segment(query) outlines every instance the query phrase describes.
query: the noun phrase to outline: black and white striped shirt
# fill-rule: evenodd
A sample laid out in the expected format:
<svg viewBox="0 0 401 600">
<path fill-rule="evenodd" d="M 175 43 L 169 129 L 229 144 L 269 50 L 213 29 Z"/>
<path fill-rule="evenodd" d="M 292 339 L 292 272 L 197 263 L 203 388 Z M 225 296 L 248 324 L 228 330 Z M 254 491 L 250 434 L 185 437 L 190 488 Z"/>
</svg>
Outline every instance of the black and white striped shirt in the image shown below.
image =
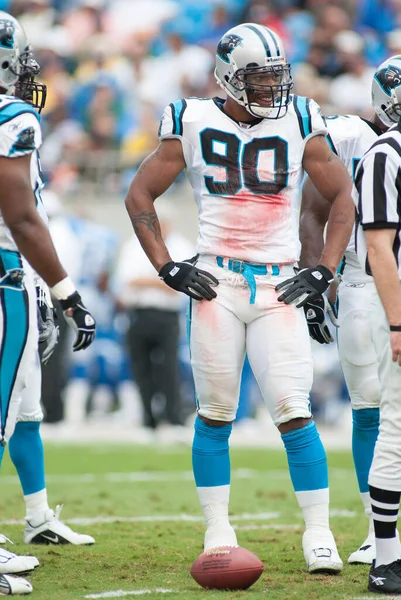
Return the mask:
<svg viewBox="0 0 401 600">
<path fill-rule="evenodd" d="M 382 135 L 371 147 L 360 161 L 355 176 L 355 185 L 353 193 L 353 199 L 357 209 L 356 222 L 356 247 L 360 263 L 365 269 L 367 274 L 371 275 L 367 254 L 365 237 L 363 231 L 370 229 L 393 229 L 397 230 L 393 246 L 393 251 L 398 267 L 401 280 L 401 141 L 401 122 Z"/>
</svg>

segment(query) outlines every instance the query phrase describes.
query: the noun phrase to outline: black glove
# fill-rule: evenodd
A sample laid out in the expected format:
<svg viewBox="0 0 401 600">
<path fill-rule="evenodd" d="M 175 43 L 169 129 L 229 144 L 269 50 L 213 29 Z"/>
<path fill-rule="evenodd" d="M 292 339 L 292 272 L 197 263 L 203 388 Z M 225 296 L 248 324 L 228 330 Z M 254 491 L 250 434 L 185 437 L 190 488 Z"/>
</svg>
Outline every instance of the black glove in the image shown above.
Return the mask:
<svg viewBox="0 0 401 600">
<path fill-rule="evenodd" d="M 189 262 L 175 262 L 171 261 L 163 266 L 159 273 L 159 277 L 171 288 L 184 293 L 196 300 L 203 300 L 201 299 L 211 300 L 217 296 L 216 292 L 209 285 L 219 285 L 218 280 L 211 274 L 198 268 Z"/>
<path fill-rule="evenodd" d="M 45 294 L 40 286 L 36 286 L 37 298 L 37 314 L 39 334 L 39 343 L 41 351 L 41 361 L 45 366 L 51 357 L 58 342 L 59 336 L 59 328 L 55 323 L 57 316 L 54 308 L 48 304 Z"/>
<path fill-rule="evenodd" d="M 284 290 L 284 293 L 279 296 L 277 300 L 288 304 L 292 304 L 299 300 L 299 304 L 296 304 L 297 308 L 304 306 L 308 302 L 316 298 L 324 293 L 335 278 L 328 268 L 322 265 L 315 266 L 317 267 L 300 270 L 295 277 L 286 280 L 275 287 L 276 291 Z"/>
<path fill-rule="evenodd" d="M 337 310 L 335 306 L 330 302 L 326 296 L 321 296 L 313 300 L 309 301 L 303 306 L 309 330 L 310 337 L 321 344 L 328 344 L 335 340 L 334 339 L 330 331 L 326 317 L 326 314 L 328 314 L 332 323 L 336 327 L 338 327 Z"/>
<path fill-rule="evenodd" d="M 96 324 L 94 319 L 88 309 L 83 305 L 81 297 L 78 292 L 75 292 L 64 300 L 60 300 L 60 305 L 63 311 L 64 317 L 69 326 L 77 333 L 77 337 L 73 346 L 73 351 L 76 351 L 87 348 L 94 340 L 96 332 Z"/>
</svg>

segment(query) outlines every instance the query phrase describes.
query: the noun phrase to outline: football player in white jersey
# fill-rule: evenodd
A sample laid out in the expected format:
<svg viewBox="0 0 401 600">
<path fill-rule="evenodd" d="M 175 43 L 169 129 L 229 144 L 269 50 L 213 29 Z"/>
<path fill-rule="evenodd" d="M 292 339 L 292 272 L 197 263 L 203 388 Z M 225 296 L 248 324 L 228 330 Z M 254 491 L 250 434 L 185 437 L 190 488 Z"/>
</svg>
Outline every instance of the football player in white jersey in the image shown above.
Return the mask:
<svg viewBox="0 0 401 600">
<path fill-rule="evenodd" d="M 30 382 L 37 357 L 38 329 L 36 295 L 34 283 L 34 271 L 44 280 L 60 303 L 67 321 L 77 334 L 73 350 L 83 349 L 91 343 L 95 334 L 95 323 L 92 316 L 83 305 L 80 296 L 59 261 L 46 226 L 37 209 L 38 197 L 36 162 L 35 152 L 42 143 L 37 101 L 43 99 L 43 89 L 33 81 L 38 68 L 19 22 L 6 13 L 0 13 L 0 178 L 2 182 L 0 193 L 0 436 L 0 463 L 6 444 L 13 434 L 17 418 L 20 414 L 21 400 L 25 388 Z M 32 585 L 24 579 L 5 574 L 0 570 L 0 594 L 7 595 L 26 594 L 32 591 Z M 7 573 L 22 571 L 18 566 L 18 556 L 7 561 Z M 31 570 L 39 562 L 33 557 L 22 557 L 26 564 L 26 570 Z M 31 452 L 32 440 L 20 436 L 25 452 Z M 37 415 L 24 415 L 34 422 Z M 28 98 L 28 103 L 20 98 Z M 38 405 L 33 409 L 38 413 Z"/>
<path fill-rule="evenodd" d="M 327 131 L 316 102 L 290 94 L 293 84 L 281 39 L 271 30 L 261 25 L 245 23 L 228 31 L 217 45 L 215 76 L 228 98 L 178 100 L 166 107 L 160 126 L 158 147 L 142 164 L 133 180 L 126 199 L 126 206 L 138 237 L 151 262 L 167 285 L 190 296 L 190 349 L 198 406 L 193 445 L 193 472 L 206 524 L 204 550 L 237 545 L 237 538 L 228 516 L 230 481 L 229 439 L 237 408 L 241 371 L 246 352 L 272 417 L 280 432 L 287 452 L 290 475 L 307 526 L 303 538 L 303 550 L 309 572 L 340 572 L 342 565 L 329 524 L 328 476 L 325 452 L 311 414 L 309 396 L 312 380 L 312 358 L 304 312 L 292 305 L 279 302 L 275 285 L 294 273 L 293 268 L 299 257 L 297 190 L 306 170 L 320 191 L 333 202 L 328 239 L 315 280 L 317 287 L 326 286 L 341 259 L 351 232 L 354 213 L 350 195 L 352 183 L 343 165 L 331 151 L 325 139 Z M 198 205 L 199 227 L 196 258 L 192 260 L 170 256 L 163 242 L 153 203 L 172 183 L 184 168 L 187 172 Z"/>
<path fill-rule="evenodd" d="M 376 556 L 375 540 L 368 477 L 379 428 L 379 413 L 380 393 L 378 373 L 378 363 L 372 338 L 369 316 L 369 306 L 375 287 L 372 277 L 368 276 L 359 263 L 355 248 L 355 232 L 353 231 L 339 271 L 338 302 L 338 322 L 337 339 L 339 355 L 351 402 L 353 427 L 352 440 L 353 458 L 361 497 L 369 523 L 368 536 L 358 549 L 349 556 L 348 562 L 371 564 Z M 383 132 L 390 126 L 391 122 L 382 109 L 384 93 L 380 81 L 383 65 L 379 66 L 372 80 L 372 103 L 375 113 L 371 121 L 350 115 L 330 117 L 326 119 L 329 143 L 347 168 L 350 175 L 354 177 L 359 160 Z M 303 186 L 300 225 L 300 234 L 302 245 L 300 266 L 309 266 L 315 263 L 323 245 L 323 232 L 331 206 L 319 193 L 308 178 Z M 325 316 L 326 300 L 320 298 L 305 305 L 305 311 L 309 325 L 310 335 L 321 344 L 333 341 Z M 394 80 L 394 87 L 400 83 Z"/>
</svg>

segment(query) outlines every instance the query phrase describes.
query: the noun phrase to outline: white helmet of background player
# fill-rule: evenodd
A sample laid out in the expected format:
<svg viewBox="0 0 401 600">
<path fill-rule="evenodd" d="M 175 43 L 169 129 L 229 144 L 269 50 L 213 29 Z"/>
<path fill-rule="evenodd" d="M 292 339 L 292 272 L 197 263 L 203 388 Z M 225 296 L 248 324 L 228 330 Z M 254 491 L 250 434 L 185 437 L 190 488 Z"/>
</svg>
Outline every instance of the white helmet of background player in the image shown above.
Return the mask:
<svg viewBox="0 0 401 600">
<path fill-rule="evenodd" d="M 395 55 L 386 60 L 379 66 L 374 75 L 372 85 L 372 105 L 381 121 L 389 128 L 400 120 L 401 114 L 401 55 Z"/>
<path fill-rule="evenodd" d="M 39 112 L 44 107 L 46 96 L 46 85 L 34 81 L 34 77 L 40 72 L 40 67 L 34 57 L 30 46 L 27 40 L 24 30 L 16 19 L 6 12 L 0 11 L 0 87 L 9 95 L 14 95 L 28 102 L 37 108 Z"/>
<path fill-rule="evenodd" d="M 249 113 L 256 117 L 275 119 L 281 118 L 286 114 L 289 101 L 289 93 L 293 86 L 290 70 L 290 66 L 287 62 L 282 41 L 276 33 L 264 26 L 252 23 L 245 23 L 231 29 L 225 33 L 217 46 L 215 76 L 217 81 L 227 94 L 247 109 Z"/>
</svg>

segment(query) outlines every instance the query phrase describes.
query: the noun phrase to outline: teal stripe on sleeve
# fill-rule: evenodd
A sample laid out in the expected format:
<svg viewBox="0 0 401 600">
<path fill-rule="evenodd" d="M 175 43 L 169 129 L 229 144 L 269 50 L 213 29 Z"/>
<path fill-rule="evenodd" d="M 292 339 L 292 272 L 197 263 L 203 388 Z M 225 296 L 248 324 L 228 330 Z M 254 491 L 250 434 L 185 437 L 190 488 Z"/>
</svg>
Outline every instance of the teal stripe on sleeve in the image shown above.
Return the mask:
<svg viewBox="0 0 401 600">
<path fill-rule="evenodd" d="M 30 113 L 34 115 L 40 123 L 40 117 L 39 113 L 35 109 L 35 108 L 27 103 L 23 102 L 12 102 L 2 108 L 0 104 L 0 125 L 11 120 L 12 119 L 23 114 Z"/>
<path fill-rule="evenodd" d="M 183 134 L 183 115 L 187 105 L 186 100 L 178 100 L 171 104 L 172 109 L 173 127 L 173 134 L 180 136 L 184 135 Z"/>
<path fill-rule="evenodd" d="M 294 96 L 294 106 L 297 116 L 299 124 L 302 137 L 304 138 L 311 134 L 312 130 L 311 115 L 309 106 L 310 100 L 307 98 L 300 96 Z"/>
<path fill-rule="evenodd" d="M 29 317 L 28 296 L 25 289 L 16 289 L 0 287 L 0 301 L 3 314 L 3 332 L 0 351 L 0 398 L 1 420 L 1 433 L 4 435 L 8 412 L 9 404 L 28 335 Z M 2 277 L 11 269 L 22 268 L 21 258 L 17 252 L 0 250 L 0 273 Z"/>
</svg>

